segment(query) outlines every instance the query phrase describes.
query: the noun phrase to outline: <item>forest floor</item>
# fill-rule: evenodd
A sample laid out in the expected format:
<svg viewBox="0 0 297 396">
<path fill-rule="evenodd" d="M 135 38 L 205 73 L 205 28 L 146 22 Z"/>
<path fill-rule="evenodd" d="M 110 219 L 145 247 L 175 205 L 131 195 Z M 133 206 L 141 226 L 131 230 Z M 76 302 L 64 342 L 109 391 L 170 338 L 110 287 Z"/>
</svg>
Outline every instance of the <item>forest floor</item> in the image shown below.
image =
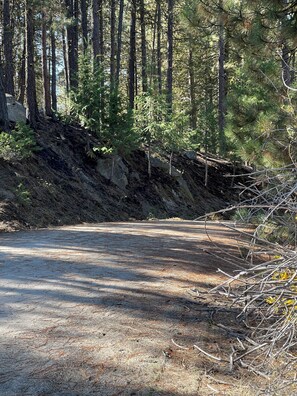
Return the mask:
<svg viewBox="0 0 297 396">
<path fill-rule="evenodd" d="M 157 396 L 254 395 L 251 385 L 253 378 L 237 369 L 230 374 L 227 364 L 213 361 L 200 353 L 193 345 L 197 345 L 216 356 L 229 356 L 233 340 L 223 326 L 243 332 L 236 319 L 239 311 L 222 299 L 207 293 L 212 287 L 221 283 L 224 279 L 217 271 L 218 267 L 228 272 L 235 269 L 222 260 L 225 253 L 240 254 L 233 232 L 215 222 L 207 223 L 208 236 L 205 232 L 204 223 L 187 221 L 170 220 L 145 222 L 88 224 L 6 234 L 0 234 L 0 396 L 75 396 L 98 395 L 102 396 L 129 395 Z M 209 235 L 215 243 L 210 242 Z"/>
</svg>

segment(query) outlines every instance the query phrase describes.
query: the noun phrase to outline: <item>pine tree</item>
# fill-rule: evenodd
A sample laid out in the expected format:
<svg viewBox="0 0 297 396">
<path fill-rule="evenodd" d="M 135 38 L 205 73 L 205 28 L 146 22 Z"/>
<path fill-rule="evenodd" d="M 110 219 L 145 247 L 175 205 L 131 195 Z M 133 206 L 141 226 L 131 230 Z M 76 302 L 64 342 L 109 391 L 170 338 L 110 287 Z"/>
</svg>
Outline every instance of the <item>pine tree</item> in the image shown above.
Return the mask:
<svg viewBox="0 0 297 396">
<path fill-rule="evenodd" d="M 9 129 L 9 125 L 8 114 L 6 98 L 5 94 L 5 90 L 3 80 L 3 73 L 1 63 L 0 66 L 0 132 L 3 131 L 8 131 Z"/>
</svg>

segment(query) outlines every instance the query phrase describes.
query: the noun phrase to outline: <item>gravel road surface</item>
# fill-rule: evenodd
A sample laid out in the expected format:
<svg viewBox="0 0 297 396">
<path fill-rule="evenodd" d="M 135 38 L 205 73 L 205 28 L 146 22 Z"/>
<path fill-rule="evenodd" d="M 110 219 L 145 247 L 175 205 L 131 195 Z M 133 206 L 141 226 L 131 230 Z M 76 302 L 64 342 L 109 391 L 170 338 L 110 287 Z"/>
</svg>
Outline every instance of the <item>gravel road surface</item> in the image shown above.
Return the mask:
<svg viewBox="0 0 297 396">
<path fill-rule="evenodd" d="M 215 223 L 208 223 L 208 230 L 216 245 L 210 243 L 203 224 L 184 221 L 156 221 L 154 222 L 118 223 L 73 226 L 0 235 L 0 396 L 75 396 L 96 395 L 105 396 L 126 395 L 161 396 L 202 395 L 209 394 L 204 386 L 205 371 L 209 362 L 203 363 L 197 350 L 193 350 L 194 342 L 216 352 L 213 346 L 224 336 L 221 330 L 212 327 L 209 320 L 210 313 L 224 311 L 219 301 L 212 301 L 205 291 L 222 280 L 215 271 L 221 266 L 228 270 L 223 262 L 209 253 L 220 253 L 220 247 L 228 248 L 230 253 L 236 249 L 233 237 L 227 229 Z M 175 343 L 190 349 L 178 348 Z"/>
</svg>

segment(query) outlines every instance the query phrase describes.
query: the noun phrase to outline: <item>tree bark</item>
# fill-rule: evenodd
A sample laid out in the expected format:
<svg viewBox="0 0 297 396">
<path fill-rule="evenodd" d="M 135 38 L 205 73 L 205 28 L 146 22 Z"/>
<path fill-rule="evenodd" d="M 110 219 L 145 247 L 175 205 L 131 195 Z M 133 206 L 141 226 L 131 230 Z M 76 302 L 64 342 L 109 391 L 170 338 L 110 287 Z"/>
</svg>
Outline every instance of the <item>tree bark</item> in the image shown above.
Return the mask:
<svg viewBox="0 0 297 396">
<path fill-rule="evenodd" d="M 99 5 L 99 31 L 100 49 L 100 61 L 102 65 L 104 61 L 105 50 L 104 52 L 104 27 L 103 8 L 103 0 L 100 0 Z"/>
<path fill-rule="evenodd" d="M 281 21 L 281 56 L 282 78 L 284 85 L 285 83 L 285 88 L 284 90 L 286 94 L 288 87 L 290 87 L 292 83 L 292 79 L 290 63 L 290 52 L 291 52 L 288 46 L 286 34 L 286 29 L 288 22 L 288 11 L 285 11 L 288 5 L 288 0 L 281 0 L 281 4 L 283 8 L 282 16 Z"/>
<path fill-rule="evenodd" d="M 161 28 L 162 30 L 161 21 L 161 7 L 160 0 L 157 0 L 157 69 L 158 83 L 159 93 L 161 96 L 162 92 L 162 61 L 161 42 Z"/>
<path fill-rule="evenodd" d="M 156 40 L 157 20 L 157 4 L 156 7 L 153 21 L 152 40 L 152 47 L 151 52 L 150 67 L 149 86 L 152 87 L 153 87 L 153 77 L 155 77 L 157 73 L 156 72 L 156 55 L 155 51 L 156 45 Z"/>
<path fill-rule="evenodd" d="M 129 66 L 129 103 L 130 109 L 134 109 L 135 93 L 135 75 L 136 53 L 136 0 L 132 0 L 131 3 L 131 10 L 130 33 L 130 43 Z"/>
<path fill-rule="evenodd" d="M 32 5 L 30 0 L 26 0 L 25 5 L 25 17 L 26 39 L 26 97 L 28 109 L 28 116 L 31 126 L 36 129 L 38 118 L 39 118 L 38 111 L 36 91 L 36 77 L 34 63 L 34 22 Z"/>
<path fill-rule="evenodd" d="M 207 129 L 204 132 L 204 148 L 205 162 L 204 183 L 205 187 L 208 187 L 209 173 L 208 152 L 209 148 L 208 146 L 210 145 L 208 144 L 209 136 L 208 138 L 209 133 Z"/>
<path fill-rule="evenodd" d="M 149 140 L 148 145 L 148 150 L 147 154 L 148 162 L 148 175 L 149 179 L 151 179 L 152 173 L 151 157 L 151 143 Z"/>
<path fill-rule="evenodd" d="M 3 36 L 4 58 L 5 61 L 4 66 L 4 88 L 6 92 L 14 96 L 15 91 L 14 90 L 14 73 L 13 50 L 13 36 L 14 36 L 12 23 L 10 11 L 10 4 L 9 0 L 3 0 Z"/>
<path fill-rule="evenodd" d="M 115 12 L 115 0 L 111 0 L 110 6 L 111 11 L 110 18 L 110 80 L 111 92 L 114 88 L 115 78 L 115 38 L 116 34 L 115 27 L 115 21 L 116 17 Z"/>
<path fill-rule="evenodd" d="M 218 115 L 219 137 L 219 150 L 221 155 L 223 156 L 226 150 L 225 131 L 226 102 L 226 90 L 225 67 L 225 32 L 222 14 L 223 6 L 223 0 L 220 0 L 219 5 L 221 11 L 219 27 L 219 41 L 218 45 L 219 49 L 219 66 L 218 83 L 219 87 L 218 110 Z"/>
<path fill-rule="evenodd" d="M 51 56 L 52 54 L 51 61 L 51 67 L 52 71 L 51 78 L 51 90 L 52 108 L 56 113 L 57 109 L 57 75 L 56 68 L 57 64 L 56 57 L 56 40 L 55 33 L 52 29 L 51 34 Z"/>
<path fill-rule="evenodd" d="M 67 54 L 67 50 L 65 34 L 64 28 L 62 31 L 62 43 L 63 53 L 64 71 L 65 78 L 66 92 L 68 93 L 70 89 L 69 84 L 69 74 Z"/>
<path fill-rule="evenodd" d="M 148 88 L 147 71 L 147 61 L 146 32 L 145 17 L 145 13 L 144 0 L 139 0 L 140 21 L 141 29 L 141 45 L 142 65 L 142 90 L 144 93 L 147 92 Z"/>
<path fill-rule="evenodd" d="M 26 39 L 24 38 L 23 44 L 23 48 L 20 66 L 18 80 L 18 101 L 23 104 L 24 104 L 25 97 L 26 83 Z"/>
<path fill-rule="evenodd" d="M 121 65 L 122 44 L 122 37 L 123 25 L 124 5 L 124 0 L 120 0 L 119 14 L 118 23 L 117 42 L 117 58 L 116 77 L 116 84 L 118 87 L 119 83 Z"/>
<path fill-rule="evenodd" d="M 72 88 L 77 88 L 78 84 L 78 53 L 79 31 L 79 1 L 77 0 L 73 0 L 73 16 L 74 20 L 73 35 L 73 44 L 72 57 L 73 55 L 72 63 L 73 61 L 72 68 L 72 72 L 70 76 L 70 80 Z"/>
<path fill-rule="evenodd" d="M 86 52 L 88 45 L 88 26 L 87 13 L 88 9 L 87 4 L 87 0 L 81 0 L 81 25 L 82 33 L 83 47 L 84 53 Z"/>
<path fill-rule="evenodd" d="M 68 65 L 69 82 L 68 84 L 70 89 L 76 88 L 77 86 L 78 59 L 78 0 L 65 0 L 66 14 L 68 21 L 70 21 L 66 28 L 67 57 Z"/>
<path fill-rule="evenodd" d="M 5 94 L 5 90 L 3 80 L 3 73 L 1 63 L 0 66 L 0 131 L 9 131 L 9 123 L 8 114 L 7 103 Z"/>
<path fill-rule="evenodd" d="M 173 27 L 174 19 L 173 14 L 174 4 L 174 0 L 168 0 L 168 23 L 167 34 L 168 46 L 167 69 L 167 97 L 168 113 L 170 116 L 172 112 L 173 94 Z"/>
<path fill-rule="evenodd" d="M 99 18 L 99 7 L 98 0 L 93 0 L 92 8 L 93 22 L 93 36 L 92 40 L 93 48 L 93 53 L 94 61 L 95 63 L 99 63 L 100 49 L 100 39 Z"/>
<path fill-rule="evenodd" d="M 93 0 L 92 10 L 93 20 L 93 55 L 95 64 L 99 65 L 103 63 L 104 57 L 104 38 L 103 23 L 103 19 L 102 0 Z"/>
<path fill-rule="evenodd" d="M 43 11 L 42 16 L 42 66 L 43 88 L 43 95 L 44 105 L 45 115 L 47 116 L 51 116 L 52 114 L 51 105 L 50 84 L 50 78 L 47 63 L 47 24 L 45 13 Z"/>
<path fill-rule="evenodd" d="M 196 93 L 196 89 L 195 74 L 193 58 L 193 51 L 191 43 L 189 45 L 189 89 L 190 93 L 191 109 L 190 115 L 191 119 L 191 126 L 194 131 L 197 127 L 197 112 Z"/>
</svg>

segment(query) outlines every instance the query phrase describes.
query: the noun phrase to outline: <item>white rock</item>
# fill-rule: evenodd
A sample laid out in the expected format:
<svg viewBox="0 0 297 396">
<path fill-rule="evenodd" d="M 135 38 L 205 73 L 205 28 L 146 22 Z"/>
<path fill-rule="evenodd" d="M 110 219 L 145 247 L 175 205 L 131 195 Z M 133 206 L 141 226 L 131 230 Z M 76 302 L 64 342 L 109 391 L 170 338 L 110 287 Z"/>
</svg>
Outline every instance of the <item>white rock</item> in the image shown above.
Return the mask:
<svg viewBox="0 0 297 396">
<path fill-rule="evenodd" d="M 8 110 L 8 116 L 10 121 L 15 122 L 21 122 L 26 123 L 26 110 L 24 106 L 19 102 L 15 100 L 15 98 L 11 95 L 6 93 L 6 97 Z"/>
</svg>

